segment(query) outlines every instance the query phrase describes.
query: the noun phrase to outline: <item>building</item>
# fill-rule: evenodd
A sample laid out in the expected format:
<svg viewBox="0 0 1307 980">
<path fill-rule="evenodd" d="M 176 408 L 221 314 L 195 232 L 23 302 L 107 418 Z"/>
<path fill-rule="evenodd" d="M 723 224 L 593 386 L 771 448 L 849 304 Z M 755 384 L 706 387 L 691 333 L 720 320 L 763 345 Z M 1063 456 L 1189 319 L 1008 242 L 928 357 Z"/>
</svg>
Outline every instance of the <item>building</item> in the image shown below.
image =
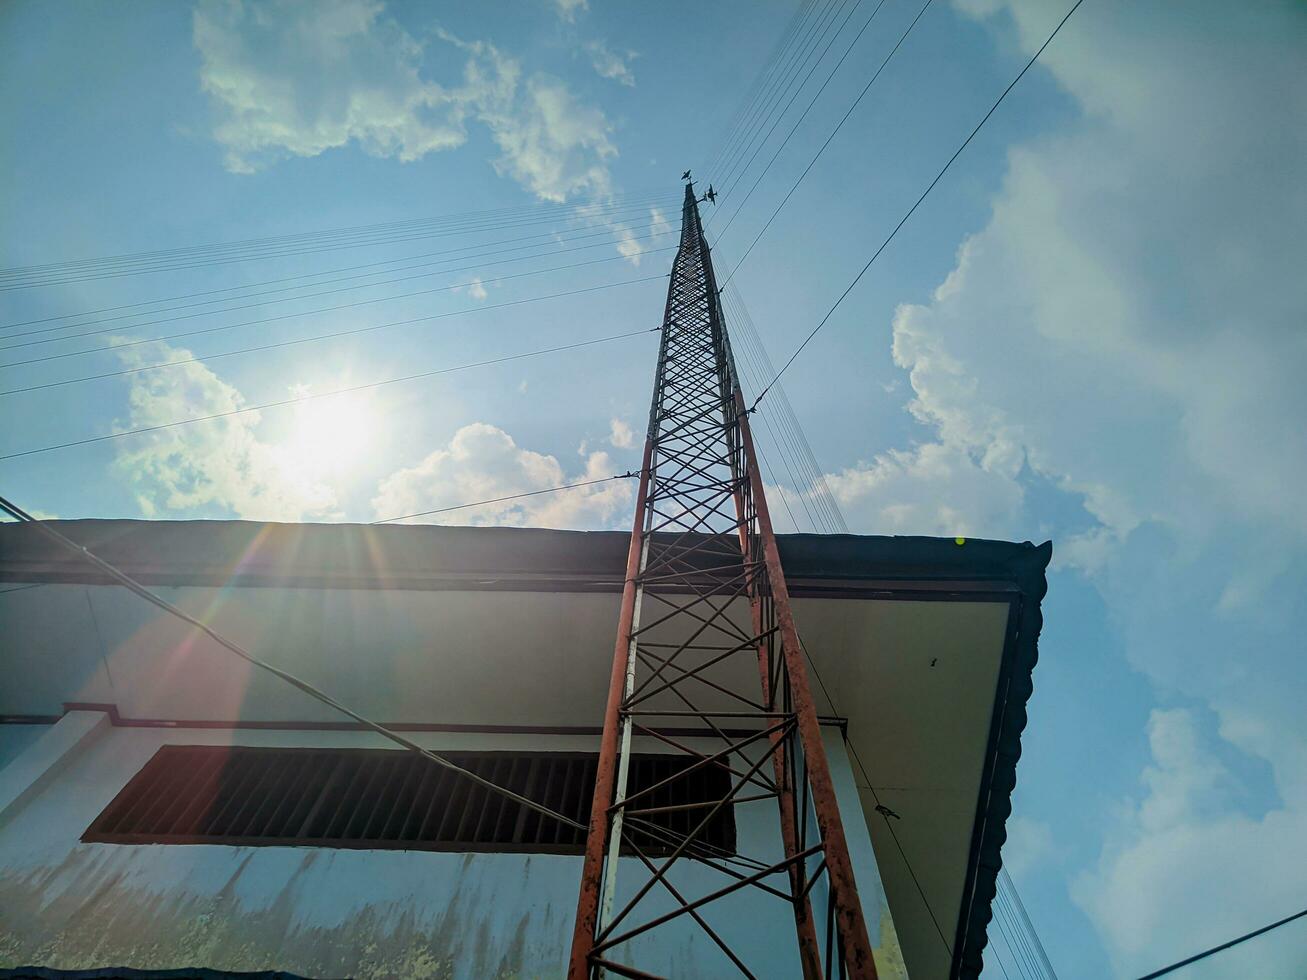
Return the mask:
<svg viewBox="0 0 1307 980">
<path fill-rule="evenodd" d="M 582 836 L 445 773 L 224 650 L 19 524 L 0 529 L 0 968 L 265 971 L 304 976 L 557 977 L 565 967 L 576 904 Z M 465 766 L 584 819 L 606 694 L 629 534 L 528 529 L 111 520 L 54 522 L 62 532 L 217 629 L 368 717 Z M 979 968 L 1031 685 L 1050 547 L 961 539 L 780 535 L 779 545 L 824 722 L 825 744 L 881 976 L 973 977 Z M 794 977 L 789 913 L 753 890 L 712 924 L 760 952 L 761 976 Z M 705 934 L 688 920 L 646 952 L 671 976 L 719 976 Z M 775 811 L 740 801 L 719 828 L 723 854 Z M 658 779 L 658 744 L 644 740 L 632 779 Z"/>
</svg>

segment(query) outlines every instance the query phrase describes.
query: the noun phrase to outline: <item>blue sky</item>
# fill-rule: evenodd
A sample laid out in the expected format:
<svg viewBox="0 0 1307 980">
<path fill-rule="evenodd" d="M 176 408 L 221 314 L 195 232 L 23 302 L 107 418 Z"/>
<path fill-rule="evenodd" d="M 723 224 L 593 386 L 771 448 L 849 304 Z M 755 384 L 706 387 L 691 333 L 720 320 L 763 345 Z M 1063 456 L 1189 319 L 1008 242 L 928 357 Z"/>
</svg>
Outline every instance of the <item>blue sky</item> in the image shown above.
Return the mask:
<svg viewBox="0 0 1307 980">
<path fill-rule="evenodd" d="M 785 387 L 852 529 L 1055 541 L 1044 638 L 1006 858 L 1062 977 L 1132 976 L 1300 908 L 1307 851 L 1307 724 L 1304 720 L 1307 536 L 1299 488 L 1307 484 L 1303 250 L 1307 15 L 1300 4 L 1089 0 L 788 374 Z M 795 9 L 791 4 L 412 4 L 335 0 L 312 10 L 276 3 L 6 4 L 0 14 L 0 167 L 5 268 L 477 211 L 600 202 L 603 215 L 544 225 L 566 237 L 598 229 L 587 250 L 493 265 L 468 258 L 406 283 L 164 321 L 192 310 L 18 323 L 461 247 L 486 251 L 505 231 L 4 291 L 0 386 L 4 391 L 187 357 L 186 365 L 2 396 L 1 454 L 656 326 L 664 287 L 656 279 L 497 310 L 500 303 L 664 274 L 669 252 L 624 258 L 608 241 L 676 227 L 680 172 L 688 166 L 726 193 L 709 227 L 720 268 L 730 268 L 920 6 L 889 0 L 766 178 L 730 220 L 791 116 L 740 181 L 714 168 L 734 113 Z M 363 521 L 623 471 L 636 465 L 655 347 L 644 337 L 3 462 L 4 493 L 41 514 Z M 936 0 L 734 278 L 773 361 L 788 356 L 1066 9 L 1054 0 Z M 630 486 L 619 483 L 466 514 L 469 520 L 619 528 L 629 522 Z M 1291 977 L 1307 973 L 1307 925 L 1299 923 L 1183 975 Z M 126 348 L 136 340 L 474 280 L 482 284 Z M 466 314 L 252 354 L 213 356 L 245 347 L 480 307 Z M 797 113 L 851 35 L 843 35 L 796 104 Z M 585 267 L 497 282 L 495 277 L 595 259 Z M 804 528 L 803 485 L 782 487 Z M 330 273 L 302 293 L 351 286 Z M 667 247 L 666 238 L 637 238 L 626 249 Z M 90 330 L 89 338 L 9 347 Z"/>
</svg>

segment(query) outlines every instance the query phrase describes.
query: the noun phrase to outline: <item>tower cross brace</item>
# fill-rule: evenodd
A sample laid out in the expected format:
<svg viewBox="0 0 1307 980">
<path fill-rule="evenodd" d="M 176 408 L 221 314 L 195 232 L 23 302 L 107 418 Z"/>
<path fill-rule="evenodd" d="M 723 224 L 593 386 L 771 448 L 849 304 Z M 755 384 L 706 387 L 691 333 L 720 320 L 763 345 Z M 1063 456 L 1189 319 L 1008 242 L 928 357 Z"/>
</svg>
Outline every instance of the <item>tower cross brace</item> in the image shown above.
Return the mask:
<svg viewBox="0 0 1307 980">
<path fill-rule="evenodd" d="M 721 956 L 722 967 L 750 978 L 769 965 L 756 963 L 757 953 L 721 924 L 733 901 L 755 892 L 791 906 L 798 963 L 806 980 L 835 977 L 875 978 L 876 970 L 776 541 L 693 185 L 686 185 L 680 242 L 670 277 L 619 620 L 569 966 L 569 980 L 603 976 L 654 977 L 636 961 L 649 956 L 656 933 L 691 921 Z M 773 807 L 774 837 L 759 856 L 715 833 L 736 809 Z M 630 779 L 632 747 L 637 742 L 681 755 L 684 764 L 659 783 L 633 790 Z M 658 793 L 679 780 L 693 782 L 672 806 Z M 682 874 L 691 863 L 704 873 Z"/>
</svg>

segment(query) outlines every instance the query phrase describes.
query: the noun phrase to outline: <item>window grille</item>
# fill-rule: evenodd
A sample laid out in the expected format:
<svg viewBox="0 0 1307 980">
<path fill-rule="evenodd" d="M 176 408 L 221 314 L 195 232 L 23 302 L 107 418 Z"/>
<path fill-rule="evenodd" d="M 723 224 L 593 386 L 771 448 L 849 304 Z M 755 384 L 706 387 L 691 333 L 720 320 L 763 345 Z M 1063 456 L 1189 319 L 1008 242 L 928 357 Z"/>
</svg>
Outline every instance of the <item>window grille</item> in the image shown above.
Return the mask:
<svg viewBox="0 0 1307 980">
<path fill-rule="evenodd" d="M 303 845 L 324 847 L 581 854 L 585 833 L 537 813 L 450 770 L 405 751 L 190 745 L 161 747 L 87 829 L 82 841 L 129 844 Z M 669 853 L 731 789 L 730 772 L 712 763 L 687 772 L 695 761 L 684 756 L 633 754 L 629 793 L 667 781 L 642 801 L 647 826 L 633 842 L 650 855 Z M 522 752 L 441 753 L 459 766 L 587 825 L 598 761 L 594 754 Z M 719 810 L 691 847 L 718 856 L 735 853 L 734 808 L 728 803 Z"/>
</svg>

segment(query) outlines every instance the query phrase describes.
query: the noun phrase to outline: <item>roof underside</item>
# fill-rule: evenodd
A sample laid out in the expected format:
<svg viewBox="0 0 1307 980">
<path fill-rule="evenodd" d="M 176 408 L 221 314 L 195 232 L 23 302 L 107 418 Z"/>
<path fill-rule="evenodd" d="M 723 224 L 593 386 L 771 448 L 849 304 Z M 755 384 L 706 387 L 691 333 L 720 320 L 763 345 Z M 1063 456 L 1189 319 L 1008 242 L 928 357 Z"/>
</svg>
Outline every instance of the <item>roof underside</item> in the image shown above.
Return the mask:
<svg viewBox="0 0 1307 980">
<path fill-rule="evenodd" d="M 905 849 L 946 934 L 900 935 L 909 964 L 927 963 L 920 975 L 938 975 L 943 946 L 955 948 L 951 970 L 964 978 L 978 974 L 1025 720 L 1051 546 L 976 540 L 841 535 L 780 535 L 778 543 L 806 648 L 839 703 L 823 705 L 848 717 L 848 745 L 867 770 L 856 775 L 888 893 L 907 909 L 922 905 L 896 847 Z M 300 622 L 311 623 L 318 608 L 281 590 L 396 590 L 334 604 L 336 615 L 402 603 L 410 623 L 424 615 L 485 649 L 470 661 L 474 671 L 506 644 L 503 636 L 485 636 L 536 609 L 567 609 L 555 618 L 564 634 L 538 633 L 535 646 L 563 643 L 588 651 L 571 672 L 596 673 L 596 717 L 602 706 L 602 658 L 611 656 L 611 635 L 629 540 L 627 533 L 462 527 L 274 524 L 232 521 L 59 521 L 59 530 L 146 584 L 206 590 L 234 585 L 272 592 L 244 592 L 237 622 L 275 618 L 303 601 Z M 22 525 L 0 525 L 0 582 L 109 584 L 95 570 Z M 461 720 L 458 700 L 443 704 L 428 699 L 418 707 L 360 705 L 389 721 Z M 54 589 L 16 594 L 0 606 L 0 616 L 13 625 L 21 604 L 58 618 Z M 211 718 L 182 698 L 168 701 L 173 719 Z M 24 708 L 11 692 L 0 704 L 0 713 L 37 713 L 37 696 Z M 878 801 L 896 812 L 897 843 L 889 837 L 891 818 L 875 814 Z M 317 636 L 304 644 L 319 651 L 331 638 Z M 421 659 L 394 668 L 421 673 Z M 541 705 L 538 724 L 557 724 Z M 258 711 L 258 701 L 246 697 L 242 711 Z M 547 683 L 523 676 L 524 689 Z M 413 595 L 422 592 L 458 592 L 458 596 Z M 270 706 L 263 717 L 288 717 Z M 282 644 L 278 659 L 294 655 Z"/>
</svg>

